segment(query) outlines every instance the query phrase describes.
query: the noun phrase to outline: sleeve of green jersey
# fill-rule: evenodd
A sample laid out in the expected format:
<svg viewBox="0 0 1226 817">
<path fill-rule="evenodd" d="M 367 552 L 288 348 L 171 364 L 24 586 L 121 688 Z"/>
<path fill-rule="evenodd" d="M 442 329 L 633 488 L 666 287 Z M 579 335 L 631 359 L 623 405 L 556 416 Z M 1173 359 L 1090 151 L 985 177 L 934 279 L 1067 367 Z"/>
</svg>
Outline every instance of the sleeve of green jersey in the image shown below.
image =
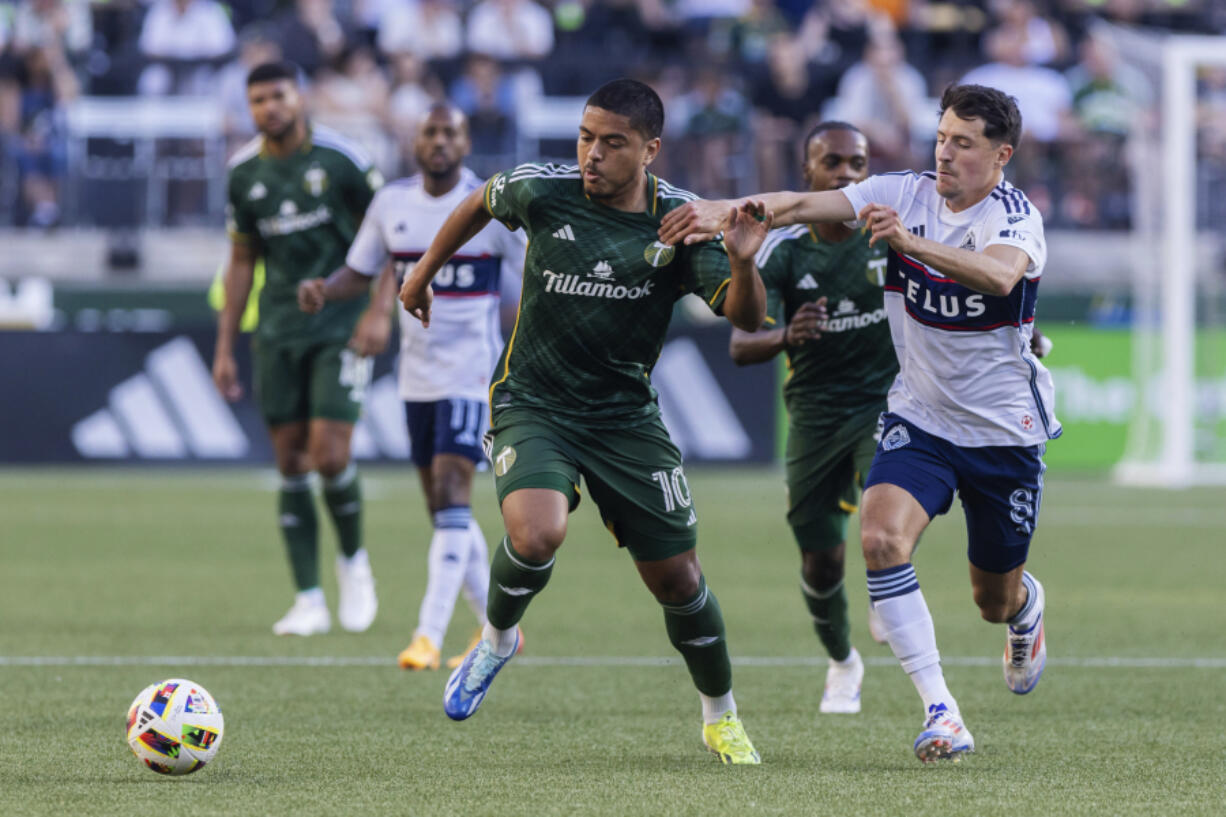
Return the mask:
<svg viewBox="0 0 1226 817">
<path fill-rule="evenodd" d="M 784 287 L 788 270 L 788 249 L 785 242 L 774 248 L 772 252 L 763 261 L 761 253 L 759 259 L 761 264 L 758 268 L 759 274 L 763 282 L 767 298 L 766 315 L 762 329 L 775 329 L 783 327 L 786 322 L 784 299 Z"/>
<path fill-rule="evenodd" d="M 372 201 L 376 192 L 383 186 L 384 181 L 381 172 L 372 164 L 364 167 L 354 163 L 346 162 L 347 171 L 344 175 L 343 184 L 344 197 L 347 205 L 356 215 L 360 220 L 365 213 Z"/>
<path fill-rule="evenodd" d="M 684 247 L 685 277 L 683 281 L 683 292 L 692 292 L 700 296 L 717 315 L 723 315 L 722 307 L 731 278 L 730 263 L 722 241 L 712 241 Z"/>
<path fill-rule="evenodd" d="M 227 181 L 226 227 L 231 240 L 240 243 L 254 243 L 258 237 L 258 230 L 253 214 L 244 210 L 245 198 L 242 194 L 242 185 L 232 172 Z"/>
<path fill-rule="evenodd" d="M 487 181 L 483 192 L 485 209 L 491 216 L 504 224 L 512 231 L 527 226 L 527 211 L 528 203 L 531 199 L 531 179 L 541 174 L 532 172 L 532 166 L 522 165 L 496 174 Z"/>
</svg>

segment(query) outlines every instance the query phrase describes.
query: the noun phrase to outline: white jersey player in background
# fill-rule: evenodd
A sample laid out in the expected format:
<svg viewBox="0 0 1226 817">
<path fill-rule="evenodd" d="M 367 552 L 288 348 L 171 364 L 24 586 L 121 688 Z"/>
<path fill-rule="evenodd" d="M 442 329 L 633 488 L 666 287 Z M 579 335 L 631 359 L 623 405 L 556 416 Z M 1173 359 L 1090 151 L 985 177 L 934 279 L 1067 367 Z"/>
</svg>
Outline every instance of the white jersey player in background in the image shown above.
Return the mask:
<svg viewBox="0 0 1226 817">
<path fill-rule="evenodd" d="M 434 527 L 428 558 L 428 583 L 411 643 L 398 657 L 404 669 L 438 669 L 444 636 L 461 589 L 478 620 L 478 635 L 484 622 L 488 582 L 488 553 L 483 534 L 471 514 L 470 497 L 475 465 L 483 459 L 481 440 L 485 430 L 488 380 L 501 352 L 500 292 L 518 290 L 526 247 L 524 234 L 491 224 L 472 237 L 434 279 L 435 313 L 429 330 L 400 310 L 401 345 L 398 367 L 400 393 L 405 405 L 412 451 Z M 420 124 L 414 148 L 421 174 L 386 185 L 373 201 L 342 267 L 326 279 L 305 280 L 299 287 L 300 305 L 309 312 L 323 307 L 324 301 L 352 297 L 367 289 L 389 259 L 401 279 L 420 258 L 451 211 L 484 182 L 461 164 L 471 147 L 466 116 L 452 105 L 434 105 Z"/>
<path fill-rule="evenodd" d="M 868 476 L 861 508 L 861 533 L 871 600 L 891 648 L 914 683 L 925 707 L 924 726 L 912 749 L 923 762 L 959 757 L 975 747 L 942 674 L 932 619 L 910 561 L 916 542 L 933 517 L 948 510 L 956 490 L 965 510 L 973 598 L 985 620 L 1009 625 L 1003 665 L 1006 684 L 1019 695 L 1033 690 L 1045 666 L 1044 588 L 1024 568 L 1040 505 L 1045 442 L 1062 432 L 1054 415 L 1052 377 L 1031 351 L 1036 289 L 1047 257 L 1041 217 L 1021 191 L 1002 179 L 1021 135 L 1021 119 L 1014 98 L 982 85 L 948 87 L 942 98 L 935 153 L 936 172 L 884 174 L 836 191 L 759 195 L 778 225 L 863 219 L 873 242 L 887 241 L 890 248 L 884 299 L 901 370 L 890 391 L 879 444 Z M 694 202 L 665 216 L 660 239 L 668 244 L 706 239 L 721 229 L 734 202 Z"/>
</svg>

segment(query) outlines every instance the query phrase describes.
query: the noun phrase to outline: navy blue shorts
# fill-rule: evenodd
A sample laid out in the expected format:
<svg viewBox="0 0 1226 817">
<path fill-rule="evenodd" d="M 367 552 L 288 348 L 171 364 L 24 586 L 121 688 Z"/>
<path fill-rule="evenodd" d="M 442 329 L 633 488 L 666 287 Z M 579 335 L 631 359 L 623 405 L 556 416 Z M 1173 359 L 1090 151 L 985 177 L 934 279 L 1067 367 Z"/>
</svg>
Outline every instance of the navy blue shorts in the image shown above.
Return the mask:
<svg viewBox="0 0 1226 817">
<path fill-rule="evenodd" d="M 1038 516 L 1042 495 L 1045 445 L 962 447 L 926 432 L 896 414 L 882 414 L 882 433 L 864 488 L 881 483 L 896 485 L 911 494 L 932 518 L 949 510 L 956 490 L 964 508 L 968 538 L 968 559 L 973 565 L 987 572 L 1006 573 L 1025 563 Z"/>
<path fill-rule="evenodd" d="M 418 468 L 429 467 L 436 454 L 451 454 L 465 457 L 478 464 L 485 459 L 481 443 L 487 424 L 487 404 L 481 400 L 445 399 L 431 402 L 405 402 L 407 424 L 411 447 L 411 458 Z"/>
</svg>

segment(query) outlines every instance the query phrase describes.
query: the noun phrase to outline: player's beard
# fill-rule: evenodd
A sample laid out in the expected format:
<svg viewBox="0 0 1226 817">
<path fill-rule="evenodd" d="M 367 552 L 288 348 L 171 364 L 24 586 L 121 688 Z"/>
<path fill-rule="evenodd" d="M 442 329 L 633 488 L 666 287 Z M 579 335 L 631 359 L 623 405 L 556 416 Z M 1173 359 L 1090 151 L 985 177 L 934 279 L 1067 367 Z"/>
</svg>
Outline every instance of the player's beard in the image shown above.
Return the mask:
<svg viewBox="0 0 1226 817">
<path fill-rule="evenodd" d="M 286 124 L 275 132 L 263 131 L 265 138 L 275 143 L 280 143 L 286 140 L 293 132 L 300 120 L 301 116 L 295 116 L 290 118 Z"/>
</svg>

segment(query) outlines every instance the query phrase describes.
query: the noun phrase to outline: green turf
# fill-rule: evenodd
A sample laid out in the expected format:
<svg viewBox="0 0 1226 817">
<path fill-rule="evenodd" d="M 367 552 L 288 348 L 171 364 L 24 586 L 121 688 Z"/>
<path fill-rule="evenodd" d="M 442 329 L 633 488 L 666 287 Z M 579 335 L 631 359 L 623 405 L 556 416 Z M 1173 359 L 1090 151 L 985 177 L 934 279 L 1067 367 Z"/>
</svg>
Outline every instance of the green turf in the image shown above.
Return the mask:
<svg viewBox="0 0 1226 817">
<path fill-rule="evenodd" d="M 550 586 L 528 612 L 526 654 L 500 676 L 481 712 L 467 723 L 450 723 L 441 712 L 442 673 L 405 674 L 391 663 L 411 632 L 422 587 L 429 527 L 414 480 L 395 470 L 367 470 L 369 539 L 381 600 L 380 618 L 367 634 L 277 640 L 268 629 L 290 602 L 290 580 L 275 531 L 273 482 L 264 471 L 0 470 L 0 814 L 336 814 L 544 815 L 943 814 L 954 815 L 1221 814 L 1226 686 L 1220 591 L 1226 580 L 1221 550 L 1226 514 L 1221 491 L 1152 492 L 1066 479 L 1050 480 L 1031 565 L 1048 590 L 1050 665 L 1040 688 L 1026 698 L 1008 694 L 998 668 L 1003 632 L 980 622 L 970 598 L 960 514 L 934 524 L 915 559 L 935 619 L 949 678 L 979 750 L 957 766 L 922 767 L 909 752 L 920 720 L 918 697 L 885 648 L 866 642 L 862 559 L 848 560 L 854 640 L 869 661 L 860 716 L 818 716 L 823 669 L 802 663 L 819 651 L 796 586 L 798 561 L 782 515 L 781 475 L 767 470 L 695 471 L 690 477 L 700 516 L 700 555 L 726 615 L 734 657 L 779 660 L 738 663 L 734 685 L 742 715 L 765 763 L 759 768 L 723 767 L 701 749 L 697 698 L 680 664 L 573 666 L 549 659 L 671 657 L 660 612 L 586 501 L 576 514 Z M 188 779 L 164 779 L 141 767 L 123 743 L 123 716 L 132 697 L 145 685 L 176 674 L 192 678 L 216 695 L 228 721 L 217 761 Z M 238 666 L 215 663 L 99 666 L 28 666 L 13 659 L 42 656 L 328 657 L 372 660 L 357 666 Z M 475 505 L 489 539 L 500 534 L 489 484 L 482 478 Z M 461 600 L 446 646 L 458 650 L 468 637 L 473 620 Z M 325 541 L 325 589 L 334 600 L 330 531 Z M 1106 667 L 1087 659 L 1134 658 L 1129 667 Z M 1183 660 L 1179 666 L 1136 666 L 1144 658 Z"/>
</svg>

